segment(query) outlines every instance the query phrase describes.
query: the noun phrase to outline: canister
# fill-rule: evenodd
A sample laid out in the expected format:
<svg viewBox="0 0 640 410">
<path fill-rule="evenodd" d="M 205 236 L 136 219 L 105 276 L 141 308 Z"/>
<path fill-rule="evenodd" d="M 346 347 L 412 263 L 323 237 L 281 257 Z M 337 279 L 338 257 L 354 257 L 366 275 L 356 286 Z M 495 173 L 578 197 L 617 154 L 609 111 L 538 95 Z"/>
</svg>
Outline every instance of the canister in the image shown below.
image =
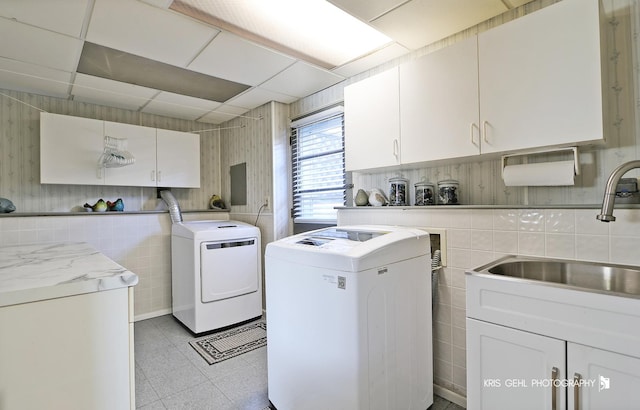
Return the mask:
<svg viewBox="0 0 640 410">
<path fill-rule="evenodd" d="M 456 205 L 460 203 L 458 194 L 459 188 L 459 182 L 456 180 L 450 179 L 452 180 L 443 180 L 438 182 L 438 203 L 442 205 Z"/>
<path fill-rule="evenodd" d="M 400 177 L 389 178 L 389 206 L 404 206 L 409 205 L 410 201 L 408 196 L 408 180 L 404 178 Z"/>
<path fill-rule="evenodd" d="M 419 182 L 414 184 L 415 190 L 415 206 L 434 205 L 435 203 L 435 187 L 433 183 L 427 182 Z"/>
</svg>

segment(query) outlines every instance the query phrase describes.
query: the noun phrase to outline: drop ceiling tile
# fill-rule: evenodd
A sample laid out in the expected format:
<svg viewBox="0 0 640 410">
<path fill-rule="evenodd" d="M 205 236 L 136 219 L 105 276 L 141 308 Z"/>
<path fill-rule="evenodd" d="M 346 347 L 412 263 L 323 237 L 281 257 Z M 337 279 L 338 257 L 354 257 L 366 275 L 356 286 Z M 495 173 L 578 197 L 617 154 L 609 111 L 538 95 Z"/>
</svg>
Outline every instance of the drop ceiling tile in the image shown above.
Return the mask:
<svg viewBox="0 0 640 410">
<path fill-rule="evenodd" d="M 72 73 L 7 59 L 0 57 L 0 88 L 13 90 L 67 99 Z"/>
<path fill-rule="evenodd" d="M 394 10 L 371 22 L 373 26 L 407 48 L 414 50 L 466 29 L 492 17 L 507 11 L 507 7 L 499 0 L 449 0 L 445 1 L 439 0 L 412 0 Z M 424 24 L 427 17 L 430 24 Z"/>
<path fill-rule="evenodd" d="M 195 120 L 218 107 L 221 106 L 221 103 L 211 101 L 162 91 L 142 109 L 142 112 L 166 116 L 176 118 Z"/>
<path fill-rule="evenodd" d="M 243 107 L 247 109 L 252 109 L 265 104 L 271 101 L 275 101 L 287 104 L 289 104 L 297 100 L 299 98 L 264 89 L 257 87 L 255 87 L 228 101 L 229 103 L 238 107 Z"/>
<path fill-rule="evenodd" d="M 248 110 L 244 108 L 232 106 L 227 104 L 224 104 L 215 110 L 205 115 L 197 120 L 200 122 L 204 122 L 216 124 L 220 124 L 230 120 L 247 112 Z"/>
<path fill-rule="evenodd" d="M 261 88 L 300 98 L 305 97 L 316 92 L 343 81 L 344 77 L 338 75 L 303 62 L 299 61 L 294 64 L 271 79 L 260 85 Z"/>
<path fill-rule="evenodd" d="M 74 100 L 84 102 L 115 107 L 132 110 L 138 110 L 157 94 L 158 90 L 143 87 L 78 73 L 75 78 L 74 84 L 71 92 L 74 96 Z"/>
<path fill-rule="evenodd" d="M 89 0 L 58 0 L 54 1 L 14 0 L 3 0 L 0 3 L 0 16 L 20 22 L 39 27 L 78 38 L 81 36 L 81 32 L 86 14 Z"/>
<path fill-rule="evenodd" d="M 0 56 L 28 63 L 38 64 L 47 67 L 70 72 L 75 70 L 80 54 L 83 42 L 78 39 L 10 20 L 0 18 L 0 38 L 4 39 L 0 44 Z M 11 42 L 5 39 L 12 39 Z"/>
<path fill-rule="evenodd" d="M 533 1 L 534 0 L 507 0 L 508 4 L 510 4 L 513 8 L 518 7 Z"/>
<path fill-rule="evenodd" d="M 151 59 L 184 68 L 218 32 L 218 30 L 177 14 L 138 1 L 124 0 L 96 0 L 86 37 L 87 41 Z"/>
<path fill-rule="evenodd" d="M 348 13 L 357 17 L 364 21 L 369 21 L 405 3 L 408 0 L 369 0 L 365 1 L 361 0 L 327 0 L 332 4 L 340 8 Z"/>
<path fill-rule="evenodd" d="M 346 64 L 331 71 L 346 78 L 356 75 L 406 54 L 410 52 L 408 49 L 396 43 L 392 43 L 386 47 L 379 50 L 367 56 Z"/>
<path fill-rule="evenodd" d="M 257 85 L 272 77 L 287 67 L 295 63 L 295 59 L 273 51 L 245 40 L 231 33 L 221 32 L 188 67 L 189 69 L 244 84 Z"/>
</svg>

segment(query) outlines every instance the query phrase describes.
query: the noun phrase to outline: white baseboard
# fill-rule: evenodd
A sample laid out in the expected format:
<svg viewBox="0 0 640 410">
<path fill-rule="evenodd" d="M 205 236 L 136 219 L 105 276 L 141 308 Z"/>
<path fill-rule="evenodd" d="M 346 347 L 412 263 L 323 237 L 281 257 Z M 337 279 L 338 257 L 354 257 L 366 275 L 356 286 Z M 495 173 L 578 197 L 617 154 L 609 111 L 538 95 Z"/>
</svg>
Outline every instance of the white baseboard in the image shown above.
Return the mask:
<svg viewBox="0 0 640 410">
<path fill-rule="evenodd" d="M 163 309 L 139 315 L 135 315 L 134 318 L 134 322 L 135 322 L 161 316 L 172 313 L 172 309 L 170 308 L 166 308 L 168 309 Z"/>
<path fill-rule="evenodd" d="M 434 394 L 435 394 L 466 409 L 467 407 L 467 402 L 466 397 L 462 396 L 459 394 L 449 390 L 441 386 L 434 384 Z"/>
</svg>

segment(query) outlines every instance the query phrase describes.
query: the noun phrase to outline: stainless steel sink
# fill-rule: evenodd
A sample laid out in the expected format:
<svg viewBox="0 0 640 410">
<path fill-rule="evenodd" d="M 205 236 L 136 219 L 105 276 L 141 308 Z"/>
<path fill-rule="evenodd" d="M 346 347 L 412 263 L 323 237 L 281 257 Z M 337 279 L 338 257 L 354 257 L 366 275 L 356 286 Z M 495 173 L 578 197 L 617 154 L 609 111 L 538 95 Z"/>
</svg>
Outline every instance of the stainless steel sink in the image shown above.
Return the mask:
<svg viewBox="0 0 640 410">
<path fill-rule="evenodd" d="M 515 256 L 508 256 L 473 270 L 469 274 L 477 274 L 500 275 L 500 277 L 531 281 L 542 282 L 553 285 L 564 286 L 584 290 L 615 294 L 623 296 L 640 298 L 640 267 L 601 263 L 564 260 Z"/>
</svg>

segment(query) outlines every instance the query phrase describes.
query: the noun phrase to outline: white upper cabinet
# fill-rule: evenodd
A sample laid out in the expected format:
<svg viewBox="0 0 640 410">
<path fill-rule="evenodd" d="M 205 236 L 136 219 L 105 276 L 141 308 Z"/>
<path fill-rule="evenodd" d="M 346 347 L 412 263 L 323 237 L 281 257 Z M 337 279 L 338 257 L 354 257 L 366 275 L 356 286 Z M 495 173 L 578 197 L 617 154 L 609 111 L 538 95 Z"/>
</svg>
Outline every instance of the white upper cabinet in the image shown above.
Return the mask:
<svg viewBox="0 0 640 410">
<path fill-rule="evenodd" d="M 156 129 L 154 128 L 104 121 L 105 136 L 122 139 L 126 139 L 126 149 L 134 156 L 135 160 L 133 164 L 121 167 L 109 168 L 103 168 L 104 180 L 105 185 L 134 186 L 156 186 L 156 183 L 152 176 L 156 168 Z"/>
<path fill-rule="evenodd" d="M 344 92 L 345 116 L 345 165 L 347 171 L 367 169 L 399 165 L 401 148 L 400 133 L 399 81 L 398 68 L 394 68 L 345 87 Z"/>
<path fill-rule="evenodd" d="M 478 92 L 477 37 L 472 37 L 448 47 L 426 55 L 414 61 L 400 66 L 400 123 L 402 135 L 402 145 L 401 154 L 402 162 L 407 164 L 424 161 L 479 155 L 480 140 Z"/>
<path fill-rule="evenodd" d="M 46 184 L 102 185 L 127 186 L 178 187 L 195 188 L 200 187 L 200 138 L 198 134 L 174 131 L 56 114 L 41 113 L 41 183 Z M 135 160 L 132 164 L 119 167 L 103 167 L 99 162 L 105 146 L 106 136 L 127 142 L 121 148 L 132 155 Z"/>
<path fill-rule="evenodd" d="M 483 132 L 482 153 L 502 152 L 537 147 L 603 141 L 603 121 L 599 16 L 599 2 L 595 0 L 565 0 L 482 33 L 478 37 L 479 51 L 480 125 Z"/>
<path fill-rule="evenodd" d="M 162 187 L 177 187 L 200 188 L 200 139 L 198 134 L 160 129 L 157 129 L 157 167 L 156 178 L 157 186 Z"/>
<path fill-rule="evenodd" d="M 393 70 L 345 87 L 345 141 L 347 170 L 361 170 L 392 165 L 416 163 L 547 147 L 589 144 L 604 141 L 603 126 L 600 21 L 599 0 L 564 0 L 399 66 L 398 90 Z M 393 150 L 399 146 L 400 156 Z"/>
<path fill-rule="evenodd" d="M 44 184 L 65 184 L 98 185 L 104 184 L 102 176 L 98 171 L 97 162 L 103 150 L 104 128 L 103 122 L 85 118 L 45 113 L 41 113 L 40 154 L 40 182 Z"/>
</svg>

